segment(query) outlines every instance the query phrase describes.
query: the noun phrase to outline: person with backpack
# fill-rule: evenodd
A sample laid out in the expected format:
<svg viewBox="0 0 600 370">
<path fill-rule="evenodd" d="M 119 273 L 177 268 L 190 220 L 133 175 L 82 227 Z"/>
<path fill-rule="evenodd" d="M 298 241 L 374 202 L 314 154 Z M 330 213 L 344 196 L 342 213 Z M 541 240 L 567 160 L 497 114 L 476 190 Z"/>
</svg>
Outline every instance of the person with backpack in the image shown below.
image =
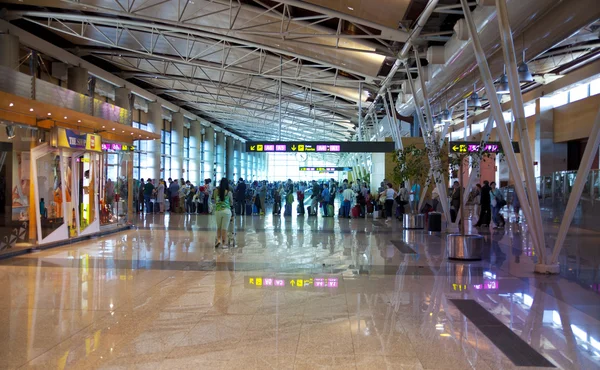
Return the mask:
<svg viewBox="0 0 600 370">
<path fill-rule="evenodd" d="M 323 189 L 321 193 L 322 203 L 321 201 L 321 206 L 323 209 L 323 216 L 325 217 L 334 216 L 328 214 L 328 208 L 330 200 L 329 184 L 325 183 L 323 185 Z"/>
<path fill-rule="evenodd" d="M 409 194 L 404 182 L 403 181 L 400 185 L 400 186 L 397 194 L 396 201 L 398 209 L 397 215 L 398 214 L 397 218 L 398 220 L 402 220 L 405 212 L 405 207 L 408 203 L 409 198 Z"/>
<path fill-rule="evenodd" d="M 222 245 L 226 249 L 227 241 L 227 231 L 232 218 L 233 195 L 229 188 L 229 183 L 227 179 L 223 178 L 220 183 L 218 188 L 214 189 L 213 197 L 215 204 L 215 213 L 217 228 L 217 233 L 215 245 L 215 249 Z"/>
<path fill-rule="evenodd" d="M 504 217 L 500 213 L 501 208 L 507 204 L 502 193 L 496 186 L 496 182 L 492 182 L 491 185 L 490 198 L 492 209 L 492 219 L 496 226 L 494 227 L 495 229 L 499 228 L 503 228 L 505 225 Z"/>
</svg>

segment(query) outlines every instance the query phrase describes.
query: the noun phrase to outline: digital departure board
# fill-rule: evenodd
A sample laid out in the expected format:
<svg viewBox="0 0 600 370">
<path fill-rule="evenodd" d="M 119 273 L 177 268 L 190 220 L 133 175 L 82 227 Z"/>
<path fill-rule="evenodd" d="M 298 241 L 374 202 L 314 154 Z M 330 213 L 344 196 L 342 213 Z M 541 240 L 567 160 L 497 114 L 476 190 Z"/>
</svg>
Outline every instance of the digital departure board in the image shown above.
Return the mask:
<svg viewBox="0 0 600 370">
<path fill-rule="evenodd" d="M 336 153 L 380 153 L 395 152 L 395 147 L 393 142 L 308 142 L 260 142 L 252 141 L 246 143 L 246 152 L 271 152 L 275 153 L 280 152 L 327 153 L 327 152 Z"/>
<path fill-rule="evenodd" d="M 302 171 L 317 172 L 331 172 L 340 171 L 347 172 L 352 171 L 352 167 L 299 167 L 299 171 L 304 172 Z"/>
<path fill-rule="evenodd" d="M 449 144 L 450 153 L 459 154 L 470 154 L 479 153 L 481 148 L 481 142 L 461 141 L 454 141 Z M 483 149 L 483 153 L 495 154 L 499 153 L 503 153 L 502 147 L 500 142 L 485 142 Z M 519 146 L 517 142 L 512 142 L 514 153 L 520 153 Z"/>
</svg>

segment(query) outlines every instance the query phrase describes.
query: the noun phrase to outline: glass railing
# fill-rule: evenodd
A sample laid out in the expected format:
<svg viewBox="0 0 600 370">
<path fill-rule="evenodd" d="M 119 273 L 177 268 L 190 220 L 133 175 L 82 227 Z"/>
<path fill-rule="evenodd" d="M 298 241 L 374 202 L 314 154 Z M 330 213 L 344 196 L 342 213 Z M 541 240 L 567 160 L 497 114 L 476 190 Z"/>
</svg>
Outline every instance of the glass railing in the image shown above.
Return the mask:
<svg viewBox="0 0 600 370">
<path fill-rule="evenodd" d="M 548 176 L 537 177 L 537 188 L 538 194 L 542 200 L 550 199 L 553 203 L 559 201 L 567 203 L 575 182 L 577 171 L 560 171 Z M 589 201 L 591 202 L 600 201 L 600 170 L 591 170 L 587 178 L 582 194 L 581 201 Z"/>
</svg>

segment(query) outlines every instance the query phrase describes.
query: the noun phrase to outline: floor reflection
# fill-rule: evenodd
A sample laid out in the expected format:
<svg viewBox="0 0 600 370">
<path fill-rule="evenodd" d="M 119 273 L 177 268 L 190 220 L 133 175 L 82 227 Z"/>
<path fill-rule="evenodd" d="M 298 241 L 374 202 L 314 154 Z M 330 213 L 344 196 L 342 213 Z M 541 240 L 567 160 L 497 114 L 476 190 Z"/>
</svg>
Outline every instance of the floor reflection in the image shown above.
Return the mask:
<svg viewBox="0 0 600 370">
<path fill-rule="evenodd" d="M 564 270 L 560 276 L 536 276 L 531 273 L 535 259 L 523 225 L 485 232 L 484 261 L 463 263 L 446 260 L 443 235 L 401 229 L 400 225 L 367 219 L 236 217 L 237 248 L 214 250 L 215 222 L 208 216 L 172 215 L 150 215 L 139 220 L 136 229 L 127 232 L 0 262 L 0 360 L 0 368 L 35 367 L 64 368 L 116 368 L 121 367 L 192 368 L 313 368 L 317 366 L 434 369 L 509 369 L 515 366 L 480 329 L 454 306 L 450 299 L 473 299 L 559 369 L 590 369 L 600 367 L 600 319 L 596 249 L 600 236 L 588 233 L 571 235 L 561 261 Z"/>
</svg>

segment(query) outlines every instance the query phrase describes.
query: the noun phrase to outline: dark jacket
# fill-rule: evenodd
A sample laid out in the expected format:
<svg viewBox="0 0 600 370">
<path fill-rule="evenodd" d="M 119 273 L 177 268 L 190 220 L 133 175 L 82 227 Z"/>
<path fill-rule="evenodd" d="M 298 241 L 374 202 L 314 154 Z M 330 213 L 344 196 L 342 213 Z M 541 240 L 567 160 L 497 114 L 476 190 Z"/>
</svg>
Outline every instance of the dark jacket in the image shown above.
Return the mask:
<svg viewBox="0 0 600 370">
<path fill-rule="evenodd" d="M 245 200 L 246 193 L 246 189 L 247 189 L 246 185 L 244 182 L 240 182 L 237 186 L 235 194 L 235 200 L 240 201 L 240 202 Z"/>
<path fill-rule="evenodd" d="M 489 206 L 491 203 L 491 195 L 490 197 L 491 187 L 488 185 L 484 185 L 481 190 L 481 205 L 484 206 L 489 207 Z"/>
</svg>

